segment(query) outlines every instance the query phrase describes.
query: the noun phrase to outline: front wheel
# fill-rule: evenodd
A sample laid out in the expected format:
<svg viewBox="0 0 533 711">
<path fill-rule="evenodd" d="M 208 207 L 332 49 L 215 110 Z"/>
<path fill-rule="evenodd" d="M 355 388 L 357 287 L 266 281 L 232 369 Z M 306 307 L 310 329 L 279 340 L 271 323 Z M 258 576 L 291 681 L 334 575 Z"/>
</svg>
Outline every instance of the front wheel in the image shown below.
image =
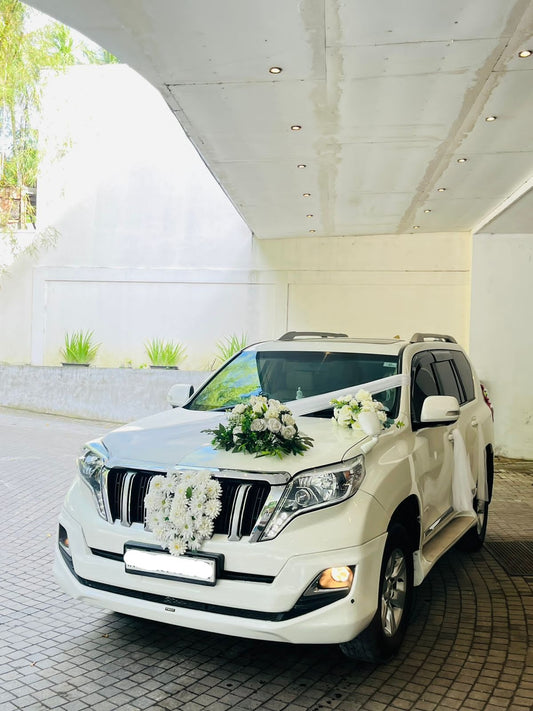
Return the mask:
<svg viewBox="0 0 533 711">
<path fill-rule="evenodd" d="M 384 662 L 397 652 L 405 634 L 412 597 L 413 581 L 413 560 L 412 551 L 406 531 L 401 525 L 394 524 L 389 531 L 384 551 L 381 570 L 376 614 L 368 627 L 354 639 L 340 645 L 341 651 L 350 658 L 375 663 Z"/>
</svg>

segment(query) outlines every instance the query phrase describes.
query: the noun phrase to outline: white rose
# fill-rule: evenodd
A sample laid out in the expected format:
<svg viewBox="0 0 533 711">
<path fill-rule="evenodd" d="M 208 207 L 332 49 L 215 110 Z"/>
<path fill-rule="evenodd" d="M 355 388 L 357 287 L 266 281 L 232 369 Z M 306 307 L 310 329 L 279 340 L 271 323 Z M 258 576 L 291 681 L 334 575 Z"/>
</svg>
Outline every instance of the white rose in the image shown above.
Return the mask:
<svg viewBox="0 0 533 711">
<path fill-rule="evenodd" d="M 288 440 L 293 439 L 296 434 L 296 430 L 295 427 L 289 425 L 281 428 L 281 434 L 283 438 Z"/>
<path fill-rule="evenodd" d="M 273 433 L 279 433 L 282 427 L 281 422 L 277 419 L 273 418 L 269 418 L 266 423 L 268 430 Z"/>
<path fill-rule="evenodd" d="M 338 424 L 345 426 L 349 426 L 352 420 L 352 410 L 347 404 L 338 410 L 335 411 Z"/>
<path fill-rule="evenodd" d="M 261 432 L 265 430 L 266 428 L 265 420 L 260 418 L 255 418 L 257 419 L 252 420 L 250 427 L 251 431 L 254 432 Z"/>
<path fill-rule="evenodd" d="M 361 390 L 357 392 L 355 397 L 358 401 L 362 403 L 373 399 L 371 394 L 364 390 Z"/>
<path fill-rule="evenodd" d="M 295 424 L 295 419 L 289 414 L 286 414 L 282 415 L 282 422 L 287 426 L 294 426 Z"/>
<path fill-rule="evenodd" d="M 237 415 L 241 415 L 245 412 L 246 408 L 246 407 L 243 403 L 236 405 L 233 410 L 233 413 Z"/>
<path fill-rule="evenodd" d="M 264 409 L 264 404 L 262 403 L 257 403 L 252 406 L 252 409 L 255 414 L 262 414 Z"/>
</svg>

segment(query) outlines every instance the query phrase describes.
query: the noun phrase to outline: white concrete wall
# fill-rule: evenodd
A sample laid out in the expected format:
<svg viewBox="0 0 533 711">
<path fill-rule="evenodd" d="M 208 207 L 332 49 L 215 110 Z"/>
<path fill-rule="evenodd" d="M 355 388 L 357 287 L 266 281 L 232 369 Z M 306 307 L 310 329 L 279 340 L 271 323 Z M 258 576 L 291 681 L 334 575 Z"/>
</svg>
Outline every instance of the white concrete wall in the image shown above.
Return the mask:
<svg viewBox="0 0 533 711">
<path fill-rule="evenodd" d="M 468 339 L 469 319 L 471 239 L 469 234 L 420 234 L 359 237 L 256 240 L 201 161 L 157 92 L 126 66 L 113 65 L 105 67 L 74 67 L 67 75 L 50 76 L 42 132 L 48 155 L 39 182 L 38 209 L 40 227 L 55 226 L 61 234 L 56 247 L 41 253 L 38 259 L 20 259 L 0 291 L 0 361 L 54 365 L 60 362 L 59 351 L 66 331 L 91 328 L 102 345 L 96 365 L 139 364 L 146 361 L 143 344 L 150 337 L 176 338 L 187 345 L 189 356 L 183 367 L 197 370 L 212 361 L 215 342 L 228 334 L 246 332 L 250 341 L 278 336 L 286 330 L 343 330 L 354 336 L 407 336 L 418 330 L 450 332 L 465 344 Z"/>
<path fill-rule="evenodd" d="M 483 234 L 475 235 L 473 241 L 471 335 L 471 353 L 481 378 L 486 384 L 495 408 L 495 436 L 498 453 L 507 457 L 533 459 L 533 333 L 532 322 L 533 286 L 533 233 L 522 235 L 503 235 Z"/>
</svg>

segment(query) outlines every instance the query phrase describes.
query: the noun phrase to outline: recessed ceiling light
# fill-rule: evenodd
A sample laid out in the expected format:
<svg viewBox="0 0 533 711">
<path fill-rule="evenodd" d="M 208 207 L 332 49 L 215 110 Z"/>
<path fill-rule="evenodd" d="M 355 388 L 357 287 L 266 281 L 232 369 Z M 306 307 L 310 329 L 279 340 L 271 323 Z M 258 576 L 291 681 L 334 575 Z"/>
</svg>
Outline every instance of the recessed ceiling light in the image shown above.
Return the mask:
<svg viewBox="0 0 533 711">
<path fill-rule="evenodd" d="M 414 224 L 413 229 L 417 230 L 421 228 L 420 227 L 419 225 L 415 225 Z"/>
<path fill-rule="evenodd" d="M 487 122 L 492 122 L 496 120 L 497 118 L 497 117 L 493 115 L 490 115 L 485 118 L 486 123 Z"/>
<path fill-rule="evenodd" d="M 518 54 L 519 57 L 522 58 L 527 58 L 531 56 L 533 54 L 533 50 L 521 50 Z"/>
<path fill-rule="evenodd" d="M 279 74 L 283 71 L 281 67 L 273 66 L 274 67 L 270 67 L 268 71 L 272 74 Z"/>
<path fill-rule="evenodd" d="M 307 214 L 306 216 L 307 218 L 311 218 L 315 216 L 312 214 Z"/>
<path fill-rule="evenodd" d="M 309 231 L 310 233 L 314 233 L 317 231 L 314 229 L 310 229 Z"/>
<path fill-rule="evenodd" d="M 302 126 L 300 125 L 293 125 L 290 127 L 292 131 L 298 131 L 302 129 Z"/>
<path fill-rule="evenodd" d="M 311 194 L 309 193 L 303 193 L 303 197 L 307 197 L 306 198 L 311 196 Z"/>
<path fill-rule="evenodd" d="M 463 157 L 456 160 L 458 161 L 456 162 L 461 163 L 466 163 L 468 159 Z"/>
<path fill-rule="evenodd" d="M 431 209 L 426 209 L 425 208 L 424 213 L 431 213 Z"/>
<path fill-rule="evenodd" d="M 437 189 L 438 192 L 442 192 L 446 191 L 446 188 L 442 187 L 441 187 Z"/>
<path fill-rule="evenodd" d="M 308 166 L 305 164 L 299 164 L 298 163 L 297 168 L 302 169 L 306 168 Z"/>
</svg>

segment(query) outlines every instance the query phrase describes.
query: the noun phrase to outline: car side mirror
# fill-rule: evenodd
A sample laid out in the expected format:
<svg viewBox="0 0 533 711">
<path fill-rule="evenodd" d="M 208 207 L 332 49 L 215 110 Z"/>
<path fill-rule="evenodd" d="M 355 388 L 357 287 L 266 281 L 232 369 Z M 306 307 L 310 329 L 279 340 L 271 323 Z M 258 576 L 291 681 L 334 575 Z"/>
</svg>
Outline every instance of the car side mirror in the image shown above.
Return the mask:
<svg viewBox="0 0 533 711">
<path fill-rule="evenodd" d="M 460 406 L 458 400 L 452 396 L 437 395 L 439 396 L 428 396 L 423 402 L 420 420 L 421 423 L 430 424 L 436 424 L 437 423 L 444 424 L 456 422 L 460 414 Z"/>
<path fill-rule="evenodd" d="M 180 407 L 185 404 L 192 395 L 194 391 L 193 386 L 188 384 L 174 384 L 170 389 L 167 395 L 167 402 L 174 408 Z"/>
</svg>

